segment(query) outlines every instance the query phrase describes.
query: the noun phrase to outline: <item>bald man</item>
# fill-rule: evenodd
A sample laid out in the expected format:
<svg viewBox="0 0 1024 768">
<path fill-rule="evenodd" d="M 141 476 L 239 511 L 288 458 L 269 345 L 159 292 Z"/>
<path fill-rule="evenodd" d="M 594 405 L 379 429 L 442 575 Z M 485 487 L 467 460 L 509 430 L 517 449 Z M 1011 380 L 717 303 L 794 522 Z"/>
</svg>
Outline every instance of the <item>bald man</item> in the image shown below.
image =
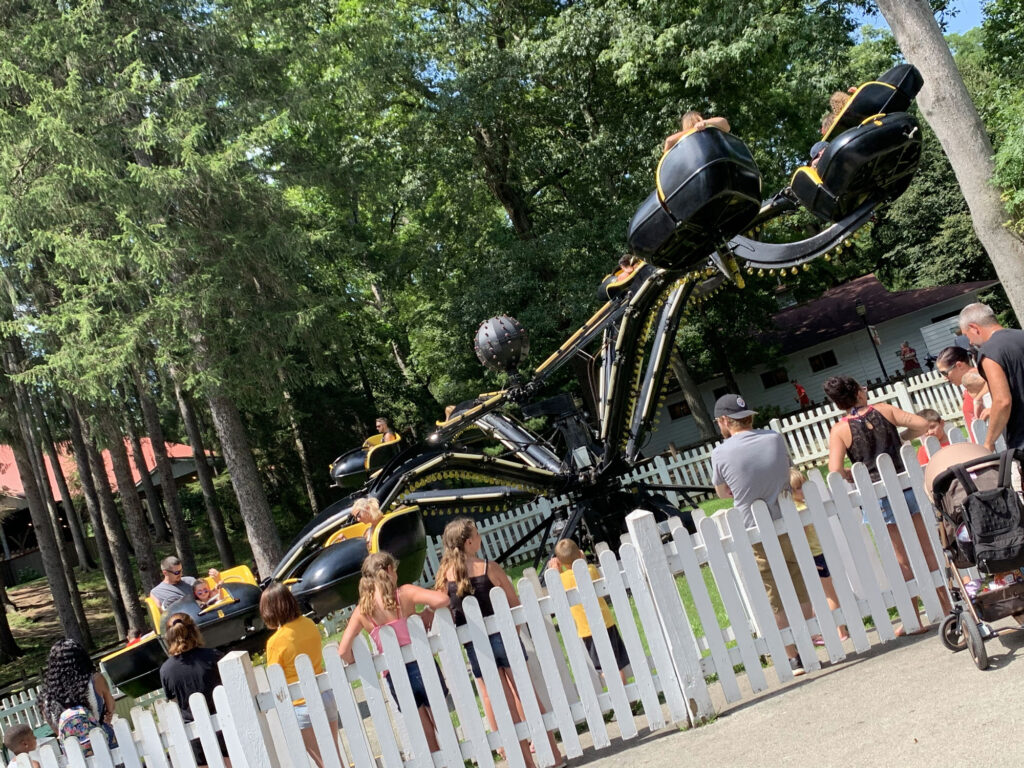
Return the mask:
<svg viewBox="0 0 1024 768">
<path fill-rule="evenodd" d="M 990 451 L 995 451 L 995 441 L 1003 433 L 1008 448 L 1024 449 L 1024 331 L 1003 328 L 990 307 L 981 303 L 972 303 L 962 310 L 959 317 L 960 326 L 970 343 L 979 350 L 978 371 L 987 381 L 992 401 L 984 447 Z"/>
</svg>

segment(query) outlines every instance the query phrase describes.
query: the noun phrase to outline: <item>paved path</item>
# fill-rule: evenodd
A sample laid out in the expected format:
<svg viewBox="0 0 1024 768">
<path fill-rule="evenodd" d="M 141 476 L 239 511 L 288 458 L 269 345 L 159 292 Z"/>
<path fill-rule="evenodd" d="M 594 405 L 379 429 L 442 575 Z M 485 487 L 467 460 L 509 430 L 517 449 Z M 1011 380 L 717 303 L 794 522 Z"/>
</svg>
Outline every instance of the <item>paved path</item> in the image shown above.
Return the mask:
<svg viewBox="0 0 1024 768">
<path fill-rule="evenodd" d="M 978 671 L 966 651 L 954 654 L 943 648 L 934 631 L 920 637 L 904 638 L 750 699 L 723 710 L 714 722 L 691 731 L 669 729 L 629 742 L 617 742 L 614 752 L 591 753 L 569 764 L 591 768 L 659 768 L 749 766 L 810 766 L 814 768 L 897 765 L 903 768 L 946 766 L 1020 766 L 1024 760 L 1024 632 L 1011 633 L 985 643 L 993 663 L 987 671 Z"/>
</svg>

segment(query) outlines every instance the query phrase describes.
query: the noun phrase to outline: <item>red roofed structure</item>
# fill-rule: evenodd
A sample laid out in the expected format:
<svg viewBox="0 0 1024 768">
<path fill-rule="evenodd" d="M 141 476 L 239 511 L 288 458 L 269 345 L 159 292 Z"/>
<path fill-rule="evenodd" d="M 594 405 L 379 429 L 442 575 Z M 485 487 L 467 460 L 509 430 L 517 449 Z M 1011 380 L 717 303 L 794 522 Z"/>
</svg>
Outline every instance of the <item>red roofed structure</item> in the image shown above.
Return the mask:
<svg viewBox="0 0 1024 768">
<path fill-rule="evenodd" d="M 24 488 L 10 445 L 0 445 L 0 509 L 20 509 L 26 507 Z M 191 446 L 174 443 L 164 443 L 176 478 L 192 474 L 195 470 Z M 59 460 L 63 472 L 74 495 L 80 493 L 77 489 L 77 466 L 68 443 L 58 446 Z M 140 439 L 146 469 L 153 478 L 154 485 L 160 485 L 159 475 L 155 473 L 156 461 L 151 440 L 147 437 Z M 59 502 L 60 496 L 49 457 L 44 457 L 53 498 Z M 109 453 L 104 450 L 103 458 L 108 480 L 112 489 L 118 490 Z M 142 480 L 133 457 L 132 466 L 133 479 L 138 487 Z M 132 457 L 131 444 L 125 439 L 125 448 Z"/>
</svg>

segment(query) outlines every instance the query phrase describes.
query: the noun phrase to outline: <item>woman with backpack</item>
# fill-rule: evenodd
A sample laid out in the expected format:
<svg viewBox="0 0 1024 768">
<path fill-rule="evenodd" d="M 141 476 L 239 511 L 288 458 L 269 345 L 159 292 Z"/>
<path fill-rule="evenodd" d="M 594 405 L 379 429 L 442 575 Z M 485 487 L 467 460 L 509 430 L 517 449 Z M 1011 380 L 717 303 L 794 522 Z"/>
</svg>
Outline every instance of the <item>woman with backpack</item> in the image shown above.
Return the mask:
<svg viewBox="0 0 1024 768">
<path fill-rule="evenodd" d="M 898 473 L 905 469 L 900 453 L 902 442 L 899 429 L 905 429 L 903 435 L 908 439 L 925 434 L 930 426 L 924 418 L 885 403 L 871 405 L 867 404 L 867 390 L 850 376 L 834 376 L 824 382 L 824 392 L 846 415 L 831 428 L 829 438 L 829 472 L 840 472 L 847 480 L 852 480 L 851 472 L 844 466 L 847 457 L 854 463 L 861 462 L 866 466 L 873 483 L 880 480 L 876 459 L 883 454 L 889 455 Z M 890 500 L 884 497 L 879 500 L 883 516 L 903 578 L 907 581 L 915 578 L 897 525 Z M 934 572 L 938 567 L 925 522 L 912 489 L 904 489 L 904 495 L 929 571 Z M 945 587 L 937 587 L 937 591 L 944 614 L 952 609 Z M 899 637 L 907 632 L 901 626 L 896 633 Z M 913 634 L 925 631 L 923 626 Z"/>
</svg>

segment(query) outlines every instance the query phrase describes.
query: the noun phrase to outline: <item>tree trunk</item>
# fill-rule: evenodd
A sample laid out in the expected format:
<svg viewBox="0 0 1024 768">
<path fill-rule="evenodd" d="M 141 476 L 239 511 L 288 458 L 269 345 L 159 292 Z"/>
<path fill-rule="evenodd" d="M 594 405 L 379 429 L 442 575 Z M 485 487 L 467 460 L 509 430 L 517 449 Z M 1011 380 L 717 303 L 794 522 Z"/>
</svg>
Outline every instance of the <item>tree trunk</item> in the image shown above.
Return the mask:
<svg viewBox="0 0 1024 768">
<path fill-rule="evenodd" d="M 693 379 L 678 348 L 671 349 L 670 364 L 673 372 L 682 389 L 683 394 L 692 416 L 698 428 L 702 441 L 712 441 L 720 438 L 720 434 L 706 407 L 696 383 Z"/>
<path fill-rule="evenodd" d="M 992 146 L 984 125 L 970 96 L 927 0 L 878 0 L 877 6 L 892 30 L 897 43 L 909 62 L 921 71 L 925 83 L 916 101 L 947 155 L 970 211 L 975 231 L 991 260 L 1017 318 L 1024 321 L 1024 277 L 1020 268 L 1024 261 L 1024 242 L 1003 225 L 1008 217 L 998 189 L 991 182 L 994 170 Z"/>
<path fill-rule="evenodd" d="M 134 550 L 141 583 L 145 590 L 149 590 L 161 580 L 162 576 L 154 551 L 152 541 L 132 475 L 123 436 L 109 413 L 105 412 L 100 416 L 102 432 L 107 443 L 129 536 Z"/>
<path fill-rule="evenodd" d="M 721 369 L 721 374 L 725 380 L 726 386 L 730 393 L 742 395 L 727 356 L 720 336 L 713 326 L 705 322 L 706 332 L 706 337 L 708 341 L 708 347 Z"/>
<path fill-rule="evenodd" d="M 85 571 L 92 570 L 95 566 L 87 546 L 86 538 L 81 519 L 75 506 L 61 465 L 52 434 L 38 398 L 32 397 L 31 402 L 43 447 L 49 459 L 67 521 L 70 528 L 79 565 Z"/>
<path fill-rule="evenodd" d="M 119 638 L 123 640 L 127 637 L 128 623 L 124 602 L 118 586 L 118 580 L 110 545 L 109 534 L 103 522 L 96 490 L 89 464 L 89 459 L 79 423 L 70 406 L 66 406 L 65 411 L 68 419 L 73 452 L 87 509 L 92 525 L 100 563 Z"/>
<path fill-rule="evenodd" d="M 131 567 L 130 560 L 129 542 L 114 500 L 102 455 L 88 434 L 84 434 L 90 472 L 96 492 L 103 523 L 110 546 L 117 578 L 117 585 L 125 611 L 129 630 L 145 631 L 146 625 L 145 615 L 138 594 L 135 573 Z M 80 414 L 76 414 L 79 424 L 84 429 L 86 425 Z"/>
<path fill-rule="evenodd" d="M 207 397 L 216 433 L 219 438 L 257 569 L 263 577 L 269 577 L 283 554 L 280 540 L 252 453 L 241 416 L 232 400 L 220 393 L 212 393 Z"/>
<path fill-rule="evenodd" d="M 6 611 L 5 604 L 13 605 L 7 596 L 6 585 L 3 579 L 3 572 L 0 568 L 0 594 L 3 598 L 0 602 L 0 664 L 5 664 L 23 655 L 24 651 L 19 647 L 10 628 Z"/>
<path fill-rule="evenodd" d="M 66 581 L 64 569 L 53 533 L 26 449 L 24 434 L 12 434 L 11 447 L 26 496 L 44 570 L 64 637 L 76 640 L 87 647 L 91 644 L 86 629 L 82 627 L 77 619 L 71 594 Z"/>
<path fill-rule="evenodd" d="M 146 430 L 150 437 L 161 485 L 161 492 L 178 555 L 185 573 L 197 574 L 196 562 L 191 541 L 191 532 L 184 518 L 178 494 L 177 484 L 166 448 L 166 442 L 159 416 L 159 412 L 140 375 L 135 372 L 135 383 L 146 426 Z"/>
<path fill-rule="evenodd" d="M 159 496 L 156 491 L 139 437 L 132 418 L 128 416 L 125 420 L 125 428 L 130 441 L 131 451 L 130 459 L 140 477 L 146 504 L 147 516 L 153 526 L 155 539 L 160 542 L 169 542 L 171 535 L 164 518 L 164 514 Z M 187 569 L 187 573 L 194 573 L 193 569 Z"/>
<path fill-rule="evenodd" d="M 200 429 L 191 405 L 186 395 L 181 389 L 173 369 L 171 374 L 174 385 L 175 395 L 193 454 L 197 475 L 215 542 L 222 565 L 229 567 L 235 564 L 235 558 L 227 532 L 224 519 L 217 501 L 213 477 L 208 463 Z"/>
<path fill-rule="evenodd" d="M 319 504 L 304 442 L 302 436 L 291 394 L 286 385 L 286 378 L 282 369 L 278 366 L 277 373 L 282 388 L 283 408 L 292 434 L 292 438 L 300 464 L 301 471 L 310 507 L 314 516 L 319 512 Z"/>
<path fill-rule="evenodd" d="M 359 351 L 357 346 L 353 341 L 352 348 L 353 355 L 360 380 L 360 385 L 371 411 L 376 412 L 376 405 L 375 398 L 369 378 L 366 372 L 361 353 Z"/>
<path fill-rule="evenodd" d="M 76 620 L 80 628 L 86 647 L 92 647 L 92 639 L 77 583 L 71 554 L 63 533 L 63 523 L 53 495 L 42 452 L 33 423 L 31 408 L 31 398 L 23 386 L 15 384 L 14 388 L 18 420 L 24 438 L 29 461 L 33 472 L 38 494 L 46 510 L 58 556 L 62 564 L 61 573 L 64 579 Z"/>
</svg>

